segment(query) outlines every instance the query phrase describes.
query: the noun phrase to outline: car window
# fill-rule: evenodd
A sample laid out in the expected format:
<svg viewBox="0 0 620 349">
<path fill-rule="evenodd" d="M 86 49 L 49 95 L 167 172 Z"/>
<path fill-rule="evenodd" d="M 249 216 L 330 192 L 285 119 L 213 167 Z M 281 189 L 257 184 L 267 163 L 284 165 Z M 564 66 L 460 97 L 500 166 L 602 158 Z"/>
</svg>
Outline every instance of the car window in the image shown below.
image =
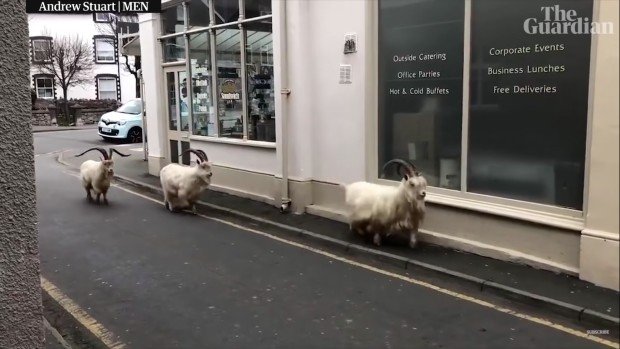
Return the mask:
<svg viewBox="0 0 620 349">
<path fill-rule="evenodd" d="M 141 101 L 139 100 L 133 100 L 126 103 L 117 109 L 117 112 L 136 115 L 140 114 L 141 110 Z"/>
</svg>

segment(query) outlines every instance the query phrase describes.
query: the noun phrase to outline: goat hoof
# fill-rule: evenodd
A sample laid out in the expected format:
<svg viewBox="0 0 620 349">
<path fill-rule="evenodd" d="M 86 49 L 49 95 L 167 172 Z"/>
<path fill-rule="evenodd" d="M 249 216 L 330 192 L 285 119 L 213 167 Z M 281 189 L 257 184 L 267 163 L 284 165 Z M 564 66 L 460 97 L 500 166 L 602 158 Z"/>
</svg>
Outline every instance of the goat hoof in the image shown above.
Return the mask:
<svg viewBox="0 0 620 349">
<path fill-rule="evenodd" d="M 381 236 L 377 233 L 375 233 L 373 237 L 373 243 L 377 246 L 381 246 Z"/>
</svg>

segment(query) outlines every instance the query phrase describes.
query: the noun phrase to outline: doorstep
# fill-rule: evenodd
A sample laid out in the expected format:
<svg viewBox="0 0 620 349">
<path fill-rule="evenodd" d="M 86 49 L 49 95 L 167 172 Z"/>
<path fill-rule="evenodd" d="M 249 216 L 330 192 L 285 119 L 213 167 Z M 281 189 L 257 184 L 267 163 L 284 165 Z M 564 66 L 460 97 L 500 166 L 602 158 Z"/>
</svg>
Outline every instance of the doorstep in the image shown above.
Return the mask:
<svg viewBox="0 0 620 349">
<path fill-rule="evenodd" d="M 436 272 L 441 275 L 479 284 L 481 289 L 505 296 L 512 299 L 529 300 L 530 304 L 547 306 L 581 320 L 586 320 L 617 328 L 619 323 L 619 292 L 600 287 L 572 276 L 533 268 L 528 266 L 458 251 L 434 245 L 422 244 L 412 250 L 406 245 L 387 244 L 377 248 L 373 245 L 362 241 L 356 234 L 350 233 L 346 223 L 309 214 L 283 214 L 275 207 L 269 204 L 244 198 L 213 190 L 207 190 L 200 200 L 211 208 L 277 226 L 293 232 L 362 252 L 377 255 L 406 265 L 412 265 Z M 156 194 L 161 195 L 159 178 L 148 174 L 145 164 L 138 169 L 129 162 L 123 158 L 115 160 L 115 171 L 118 180 Z M 61 153 L 58 160 L 64 164 L 76 168 L 80 166 L 68 155 L 64 161 Z"/>
</svg>

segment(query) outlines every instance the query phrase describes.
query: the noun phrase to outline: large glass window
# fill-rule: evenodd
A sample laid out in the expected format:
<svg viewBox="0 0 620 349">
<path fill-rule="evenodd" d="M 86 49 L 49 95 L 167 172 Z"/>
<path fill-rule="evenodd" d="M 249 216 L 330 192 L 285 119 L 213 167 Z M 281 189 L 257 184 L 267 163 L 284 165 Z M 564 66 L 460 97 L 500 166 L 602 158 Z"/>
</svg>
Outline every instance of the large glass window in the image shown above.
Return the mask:
<svg viewBox="0 0 620 349">
<path fill-rule="evenodd" d="M 409 159 L 424 173 L 431 186 L 459 190 L 468 198 L 494 197 L 529 202 L 532 208 L 541 208 L 540 204 L 575 210 L 583 210 L 583 200 L 589 84 L 591 37 L 579 23 L 593 18 L 593 0 L 542 0 L 538 1 L 486 0 L 471 1 L 471 18 L 465 18 L 465 0 L 453 0 L 410 2 L 379 0 L 379 173 L 385 162 L 393 158 Z M 575 20 L 571 26 L 559 19 L 564 13 L 570 13 Z M 470 47 L 468 65 L 463 61 L 465 43 Z M 471 35 L 464 37 L 465 20 L 471 22 Z M 468 79 L 467 94 L 462 93 L 463 75 Z M 393 170 L 386 178 L 397 180 L 397 174 Z M 467 121 L 468 129 L 462 129 L 463 121 Z"/>
<path fill-rule="evenodd" d="M 161 40 L 164 53 L 164 62 L 185 61 L 189 69 L 191 98 L 191 127 L 193 135 L 235 138 L 274 142 L 275 136 L 274 80 L 271 11 L 271 0 L 244 0 L 245 11 L 244 22 L 240 21 L 239 1 L 213 0 L 213 9 L 209 9 L 209 0 L 190 0 L 186 5 L 189 27 L 193 32 L 187 37 L 189 41 L 189 57 L 185 57 L 186 35 Z M 163 11 L 163 34 L 184 33 L 183 9 L 182 5 Z M 211 16 L 218 27 L 211 27 Z M 266 17 L 258 21 L 254 19 L 260 16 Z M 181 88 L 181 94 L 188 92 Z"/>
<path fill-rule="evenodd" d="M 534 2 L 479 0 L 472 2 L 472 15 L 476 20 L 472 22 L 470 84 L 469 145 L 467 175 L 467 190 L 472 192 L 582 210 L 588 99 L 590 52 L 590 35 L 551 35 L 526 33 L 523 20 L 530 18 L 545 19 L 541 7 L 559 8 L 576 11 L 578 17 L 592 18 L 592 1 L 543 0 Z"/>
<path fill-rule="evenodd" d="M 97 83 L 98 99 L 104 100 L 108 99 L 117 100 L 117 79 L 114 77 L 97 77 Z"/>
<path fill-rule="evenodd" d="M 182 6 L 178 5 L 167 9 L 162 12 L 162 30 L 164 35 L 169 34 L 179 33 L 184 31 L 184 11 Z"/>
<path fill-rule="evenodd" d="M 216 115 L 212 98 L 212 68 L 210 54 L 210 35 L 207 31 L 202 33 L 190 36 L 190 53 L 192 82 L 193 126 L 193 131 L 194 135 L 211 136 L 216 136 Z"/>
<path fill-rule="evenodd" d="M 216 31 L 216 46 L 217 78 L 219 133 L 220 137 L 243 138 L 243 103 L 242 98 L 241 67 L 240 44 L 241 34 L 239 29 L 230 28 L 232 29 L 221 29 Z"/>
<path fill-rule="evenodd" d="M 451 0 L 416 2 L 399 2 L 382 0 L 380 4 L 379 59 L 379 172 L 385 163 L 394 158 L 409 159 L 424 173 L 429 185 L 452 189 L 460 189 L 462 101 L 464 0 Z M 385 178 L 398 179 L 397 171 L 391 171 Z"/>
<path fill-rule="evenodd" d="M 114 43 L 113 39 L 107 38 L 95 38 L 95 57 L 96 63 L 111 63 L 115 62 L 114 49 Z"/>
<path fill-rule="evenodd" d="M 275 98 L 273 92 L 274 75 L 273 70 L 273 47 L 272 40 L 271 25 L 267 24 L 251 23 L 246 31 L 246 60 L 247 80 L 248 102 L 248 120 L 249 126 L 248 135 L 248 139 L 253 140 L 266 141 L 275 142 Z"/>
</svg>

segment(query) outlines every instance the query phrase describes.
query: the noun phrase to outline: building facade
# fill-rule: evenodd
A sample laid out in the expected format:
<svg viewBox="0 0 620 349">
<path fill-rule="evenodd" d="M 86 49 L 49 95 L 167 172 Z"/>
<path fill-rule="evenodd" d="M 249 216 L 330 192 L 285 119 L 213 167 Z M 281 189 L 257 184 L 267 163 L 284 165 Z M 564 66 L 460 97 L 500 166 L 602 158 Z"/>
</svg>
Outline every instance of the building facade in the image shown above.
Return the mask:
<svg viewBox="0 0 620 349">
<path fill-rule="evenodd" d="M 115 99 L 123 103 L 136 97 L 136 79 L 125 67 L 125 58 L 120 55 L 117 36 L 111 23 L 112 17 L 107 14 L 100 13 L 96 14 L 32 14 L 28 14 L 30 42 L 31 85 L 35 90 L 39 99 L 46 99 L 63 98 L 63 92 L 56 78 L 52 75 L 40 71 L 38 67 L 45 57 L 44 53 L 55 37 L 78 37 L 92 45 L 94 67 L 92 71 L 90 80 L 78 86 L 69 87 L 68 99 Z M 129 57 L 129 64 L 133 65 L 133 57 Z"/>
<path fill-rule="evenodd" d="M 601 286 L 618 290 L 619 231 L 618 220 L 618 2 L 609 1 L 542 0 L 535 3 L 491 0 L 453 0 L 420 2 L 405 0 L 356 1 L 216 0 L 164 1 L 162 14 L 140 14 L 140 38 L 126 46 L 141 51 L 147 124 L 149 172 L 155 176 L 167 162 L 189 163 L 189 156 L 178 157 L 188 147 L 204 150 L 214 165 L 213 189 L 267 202 L 286 209 L 345 221 L 342 184 L 361 180 L 397 186 L 396 174 L 381 178 L 382 165 L 392 158 L 410 159 L 423 172 L 430 185 L 427 196 L 428 216 L 422 227 L 422 240 L 474 253 L 578 276 Z"/>
</svg>

